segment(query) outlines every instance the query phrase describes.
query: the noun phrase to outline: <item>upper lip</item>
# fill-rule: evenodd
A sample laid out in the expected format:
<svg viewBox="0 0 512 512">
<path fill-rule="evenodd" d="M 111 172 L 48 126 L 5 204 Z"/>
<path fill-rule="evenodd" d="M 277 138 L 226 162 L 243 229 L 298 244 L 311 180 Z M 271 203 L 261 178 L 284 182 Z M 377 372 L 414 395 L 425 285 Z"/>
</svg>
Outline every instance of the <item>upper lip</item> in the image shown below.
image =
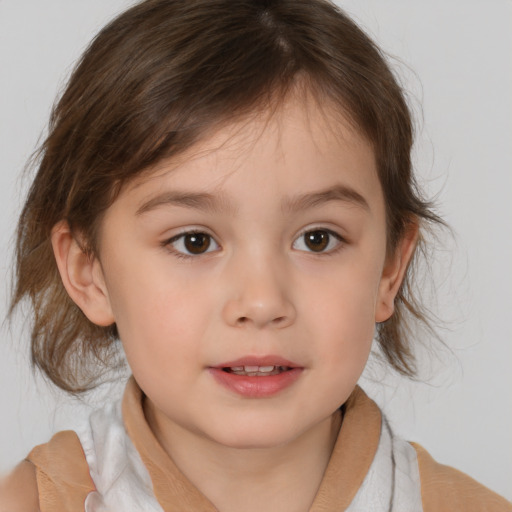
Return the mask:
<svg viewBox="0 0 512 512">
<path fill-rule="evenodd" d="M 228 368 L 246 366 L 279 366 L 293 368 L 302 367 L 300 365 L 277 355 L 267 355 L 263 356 L 244 356 L 237 359 L 212 366 L 215 368 Z"/>
</svg>

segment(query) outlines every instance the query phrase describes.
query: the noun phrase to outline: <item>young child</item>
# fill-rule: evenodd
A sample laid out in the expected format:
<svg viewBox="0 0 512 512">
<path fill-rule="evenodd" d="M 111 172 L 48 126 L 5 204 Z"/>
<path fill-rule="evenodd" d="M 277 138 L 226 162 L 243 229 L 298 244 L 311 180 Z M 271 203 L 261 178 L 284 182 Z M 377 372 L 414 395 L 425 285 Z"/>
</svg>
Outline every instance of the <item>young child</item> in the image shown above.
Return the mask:
<svg viewBox="0 0 512 512">
<path fill-rule="evenodd" d="M 12 307 L 28 297 L 33 305 L 32 355 L 34 363 L 60 388 L 75 393 L 94 387 L 102 370 L 116 365 L 123 349 L 132 372 L 123 397 L 95 413 L 74 431 L 58 432 L 49 443 L 36 447 L 1 485 L 0 510 L 91 511 L 368 511 L 512 510 L 512 505 L 458 471 L 436 463 L 423 448 L 396 438 L 378 408 L 357 385 L 375 338 L 392 367 L 404 375 L 414 375 L 414 355 L 408 333 L 413 321 L 427 322 L 418 298 L 411 295 L 412 266 L 426 225 L 442 222 L 419 193 L 411 170 L 412 125 L 403 94 L 376 45 L 334 5 L 323 0 L 147 0 L 126 11 L 99 34 L 84 55 L 52 115 L 49 135 L 41 150 L 40 165 L 18 224 L 17 283 Z"/>
</svg>

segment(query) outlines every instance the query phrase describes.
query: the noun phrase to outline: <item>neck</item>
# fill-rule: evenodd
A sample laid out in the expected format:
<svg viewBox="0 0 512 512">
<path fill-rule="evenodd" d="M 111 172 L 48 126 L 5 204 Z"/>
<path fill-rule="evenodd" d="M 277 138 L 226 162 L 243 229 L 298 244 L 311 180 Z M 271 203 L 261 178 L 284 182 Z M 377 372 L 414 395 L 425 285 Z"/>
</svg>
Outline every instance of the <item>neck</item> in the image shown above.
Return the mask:
<svg viewBox="0 0 512 512">
<path fill-rule="evenodd" d="M 150 403 L 146 401 L 145 412 L 148 423 L 161 445 L 184 475 L 222 512 L 227 512 L 243 510 L 248 512 L 265 510 L 269 512 L 286 510 L 290 512 L 300 512 L 309 510 L 319 487 L 335 443 L 341 423 L 341 415 L 339 411 L 287 444 L 268 448 L 251 448 L 243 449 L 220 445 L 206 438 L 198 436 L 176 425 L 163 424 L 154 413 Z"/>
</svg>

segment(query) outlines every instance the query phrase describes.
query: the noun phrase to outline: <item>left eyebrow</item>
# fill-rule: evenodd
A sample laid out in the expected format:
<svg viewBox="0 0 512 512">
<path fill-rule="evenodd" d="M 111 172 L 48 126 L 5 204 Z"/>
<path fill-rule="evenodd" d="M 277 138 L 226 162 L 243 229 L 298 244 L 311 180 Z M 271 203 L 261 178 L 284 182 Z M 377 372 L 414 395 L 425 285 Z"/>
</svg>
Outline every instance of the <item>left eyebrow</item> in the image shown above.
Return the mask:
<svg viewBox="0 0 512 512">
<path fill-rule="evenodd" d="M 324 204 L 333 201 L 348 203 L 360 207 L 370 213 L 370 208 L 368 203 L 362 195 L 354 189 L 345 185 L 339 185 L 315 192 L 303 194 L 296 197 L 285 200 L 283 204 L 283 210 L 292 212 L 296 212 L 304 209 L 313 208 Z"/>
</svg>

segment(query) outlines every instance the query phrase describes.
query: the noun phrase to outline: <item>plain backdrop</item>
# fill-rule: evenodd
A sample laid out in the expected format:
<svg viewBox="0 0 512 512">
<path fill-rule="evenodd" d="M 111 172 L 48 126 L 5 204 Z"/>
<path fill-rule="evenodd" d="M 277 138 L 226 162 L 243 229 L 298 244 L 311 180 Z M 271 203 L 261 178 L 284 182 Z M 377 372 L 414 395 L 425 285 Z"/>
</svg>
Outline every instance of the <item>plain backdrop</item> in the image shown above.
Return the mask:
<svg viewBox="0 0 512 512">
<path fill-rule="evenodd" d="M 512 312 L 512 149 L 512 2 L 508 0 L 385 0 L 348 0 L 338 2 L 364 27 L 391 56 L 417 117 L 418 137 L 414 158 L 420 182 L 430 195 L 436 195 L 440 212 L 456 232 L 454 236 L 442 235 L 440 249 L 431 261 L 436 282 L 437 310 L 447 323 L 439 333 L 452 351 L 438 351 L 438 358 L 428 358 L 425 351 L 421 352 L 424 383 L 411 383 L 372 363 L 362 384 L 384 409 L 396 430 L 405 438 L 419 442 L 439 461 L 456 467 L 512 500 L 512 336 L 509 329 Z M 14 226 L 28 182 L 19 177 L 26 161 L 43 133 L 52 102 L 86 44 L 105 22 L 132 2 L 125 0 L 0 0 L 0 245 L 0 316 L 3 321 L 7 310 Z M 102 397 L 98 395 L 83 403 L 71 400 L 31 374 L 28 361 L 26 318 L 18 314 L 11 325 L 3 323 L 0 334 L 0 473 L 4 473 L 27 454 L 31 447 L 47 440 L 56 429 L 63 429 Z M 425 286 L 425 299 L 430 303 L 432 294 Z M 107 389 L 102 396 L 117 392 Z"/>
</svg>

